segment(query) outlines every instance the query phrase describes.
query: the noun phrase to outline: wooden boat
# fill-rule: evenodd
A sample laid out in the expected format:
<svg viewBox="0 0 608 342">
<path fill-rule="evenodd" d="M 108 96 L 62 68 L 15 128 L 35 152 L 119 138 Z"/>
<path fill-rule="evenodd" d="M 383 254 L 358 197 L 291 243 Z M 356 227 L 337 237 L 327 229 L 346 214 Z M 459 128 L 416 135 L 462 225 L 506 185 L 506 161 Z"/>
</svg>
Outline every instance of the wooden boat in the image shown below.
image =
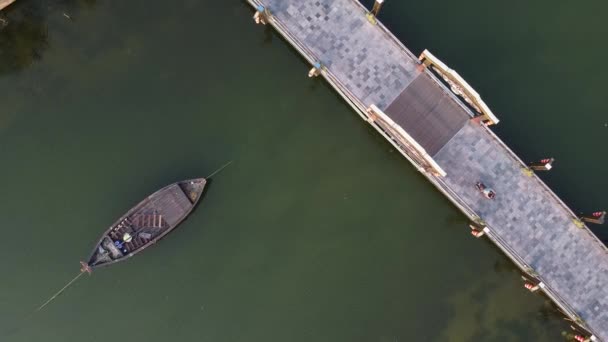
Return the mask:
<svg viewBox="0 0 608 342">
<path fill-rule="evenodd" d="M 171 184 L 159 190 L 148 197 L 131 209 L 104 232 L 91 253 L 87 262 L 81 261 L 82 268 L 79 273 L 63 287 L 36 309 L 37 312 L 41 310 L 81 277 L 86 272 L 90 274 L 94 268 L 110 265 L 120 261 L 125 260 L 151 246 L 179 225 L 191 212 L 200 200 L 208 180 L 233 162 L 229 161 L 206 178 L 192 179 Z"/>
<path fill-rule="evenodd" d="M 92 252 L 87 262 L 81 262 L 82 267 L 81 271 L 91 272 L 93 268 L 110 265 L 120 261 L 125 260 L 151 246 L 179 225 L 192 211 L 200 199 L 207 182 L 206 178 L 200 178 L 174 183 L 161 189 L 149 196 L 131 209 L 104 232 Z"/>
</svg>

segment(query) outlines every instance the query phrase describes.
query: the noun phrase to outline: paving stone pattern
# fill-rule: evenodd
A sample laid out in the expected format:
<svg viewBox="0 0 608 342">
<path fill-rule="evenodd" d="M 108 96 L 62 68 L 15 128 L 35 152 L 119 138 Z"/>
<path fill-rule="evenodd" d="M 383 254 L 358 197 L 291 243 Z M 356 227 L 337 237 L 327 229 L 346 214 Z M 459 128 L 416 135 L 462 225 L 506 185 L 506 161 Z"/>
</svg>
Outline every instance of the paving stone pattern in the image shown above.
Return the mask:
<svg viewBox="0 0 608 342">
<path fill-rule="evenodd" d="M 413 59 L 377 26 L 371 25 L 356 0 L 265 0 L 264 4 L 300 42 L 307 46 L 342 83 L 366 105 L 375 104 L 384 111 L 395 101 L 395 111 L 406 113 L 396 119 L 407 130 L 409 108 L 417 108 L 418 131 L 446 138 L 438 147 L 426 142 L 438 164 L 448 173 L 444 182 L 487 222 L 493 233 L 498 235 L 544 279 L 547 285 L 570 305 L 601 339 L 608 341 L 608 258 L 600 244 L 585 231 L 575 226 L 569 214 L 541 185 L 537 180 L 524 174 L 518 161 L 484 128 L 472 122 L 459 120 L 467 114 L 459 106 L 446 106 L 450 113 L 436 113 L 437 107 L 424 104 L 449 103 L 442 91 L 426 92 L 427 97 L 409 105 L 402 102 L 409 93 L 403 91 L 421 74 L 416 68 L 417 62 Z M 484 199 L 475 187 L 476 181 L 481 181 L 497 191 L 496 200 Z M 455 124 L 438 123 L 438 119 L 451 118 Z M 434 100 L 428 98 L 429 94 L 443 97 Z M 403 93 L 401 102 L 397 97 Z"/>
<path fill-rule="evenodd" d="M 367 106 L 374 104 L 383 110 L 401 93 L 412 80 L 420 74 L 416 69 L 417 63 L 401 48 L 376 26 L 369 23 L 363 10 L 351 0 L 267 0 L 263 2 L 272 14 L 288 27 L 290 33 L 306 45 L 327 68 L 355 95 Z"/>
<path fill-rule="evenodd" d="M 469 121 L 433 158 L 447 173 L 445 181 L 489 226 L 494 234 L 498 235 L 544 279 L 546 284 L 561 296 L 601 338 L 608 341 L 608 258 L 601 246 L 585 231 L 576 226 L 568 212 L 539 184 L 538 180 L 523 173 L 520 165 L 485 129 Z M 497 195 L 494 200 L 488 200 L 479 193 L 475 187 L 477 180 L 496 190 Z"/>
</svg>

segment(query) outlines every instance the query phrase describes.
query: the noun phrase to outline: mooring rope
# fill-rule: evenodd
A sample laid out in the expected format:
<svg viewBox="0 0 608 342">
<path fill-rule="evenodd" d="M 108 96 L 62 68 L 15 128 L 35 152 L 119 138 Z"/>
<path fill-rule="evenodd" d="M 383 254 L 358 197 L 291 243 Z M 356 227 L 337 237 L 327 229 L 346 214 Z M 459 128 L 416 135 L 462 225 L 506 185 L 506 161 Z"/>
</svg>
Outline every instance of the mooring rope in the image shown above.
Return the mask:
<svg viewBox="0 0 608 342">
<path fill-rule="evenodd" d="M 221 167 L 215 171 L 210 175 L 206 177 L 208 179 L 215 175 L 231 164 L 234 161 L 229 161 L 229 162 L 225 164 Z"/>
<path fill-rule="evenodd" d="M 45 302 L 34 311 L 39 311 L 47 305 L 63 292 L 66 289 L 71 285 L 81 276 L 86 272 L 82 271 L 76 276 L 62 288 Z"/>
</svg>

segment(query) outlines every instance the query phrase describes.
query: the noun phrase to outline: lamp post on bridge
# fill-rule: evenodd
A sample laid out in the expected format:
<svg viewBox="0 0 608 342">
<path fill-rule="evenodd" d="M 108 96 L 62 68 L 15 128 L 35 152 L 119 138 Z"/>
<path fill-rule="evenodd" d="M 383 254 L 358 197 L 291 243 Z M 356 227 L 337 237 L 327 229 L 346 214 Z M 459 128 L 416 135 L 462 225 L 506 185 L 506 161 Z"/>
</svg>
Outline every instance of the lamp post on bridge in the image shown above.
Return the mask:
<svg viewBox="0 0 608 342">
<path fill-rule="evenodd" d="M 375 0 L 374 4 L 371 11 L 366 15 L 367 18 L 370 23 L 374 25 L 377 23 L 376 18 L 384 2 L 384 0 Z"/>
<path fill-rule="evenodd" d="M 377 16 L 381 8 L 383 3 L 384 3 L 384 0 L 376 0 L 373 6 L 372 11 L 371 10 L 372 15 Z"/>
<path fill-rule="evenodd" d="M 547 171 L 552 169 L 552 163 L 556 160 L 553 158 L 547 158 L 541 160 L 537 162 L 530 163 L 529 166 L 532 170 L 541 171 Z"/>
<path fill-rule="evenodd" d="M 589 223 L 600 224 L 604 224 L 606 215 L 606 211 L 599 211 L 589 214 L 582 215 L 580 218 L 581 220 Z"/>
</svg>

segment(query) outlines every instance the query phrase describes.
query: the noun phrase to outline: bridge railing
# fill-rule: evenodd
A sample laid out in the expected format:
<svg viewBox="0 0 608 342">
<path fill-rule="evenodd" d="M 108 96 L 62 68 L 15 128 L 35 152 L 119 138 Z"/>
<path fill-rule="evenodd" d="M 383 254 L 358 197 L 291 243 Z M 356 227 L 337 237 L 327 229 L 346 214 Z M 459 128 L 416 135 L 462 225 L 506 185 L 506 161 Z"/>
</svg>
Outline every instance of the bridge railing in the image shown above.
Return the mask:
<svg viewBox="0 0 608 342">
<path fill-rule="evenodd" d="M 549 196 L 557 202 L 559 206 L 563 209 L 570 215 L 572 220 L 579 220 L 579 216 L 575 214 L 568 205 L 564 203 L 562 199 L 557 196 L 551 188 L 535 174 L 532 174 L 532 176 L 535 180 Z M 522 168 L 528 168 L 527 164 L 525 163 L 490 129 L 487 127 L 485 127 L 486 132 L 498 143 L 502 146 L 515 161 L 519 163 Z M 581 229 L 585 231 L 599 246 L 604 252 L 608 253 L 608 247 L 603 243 L 601 241 L 588 227 L 584 222 Z"/>
</svg>

